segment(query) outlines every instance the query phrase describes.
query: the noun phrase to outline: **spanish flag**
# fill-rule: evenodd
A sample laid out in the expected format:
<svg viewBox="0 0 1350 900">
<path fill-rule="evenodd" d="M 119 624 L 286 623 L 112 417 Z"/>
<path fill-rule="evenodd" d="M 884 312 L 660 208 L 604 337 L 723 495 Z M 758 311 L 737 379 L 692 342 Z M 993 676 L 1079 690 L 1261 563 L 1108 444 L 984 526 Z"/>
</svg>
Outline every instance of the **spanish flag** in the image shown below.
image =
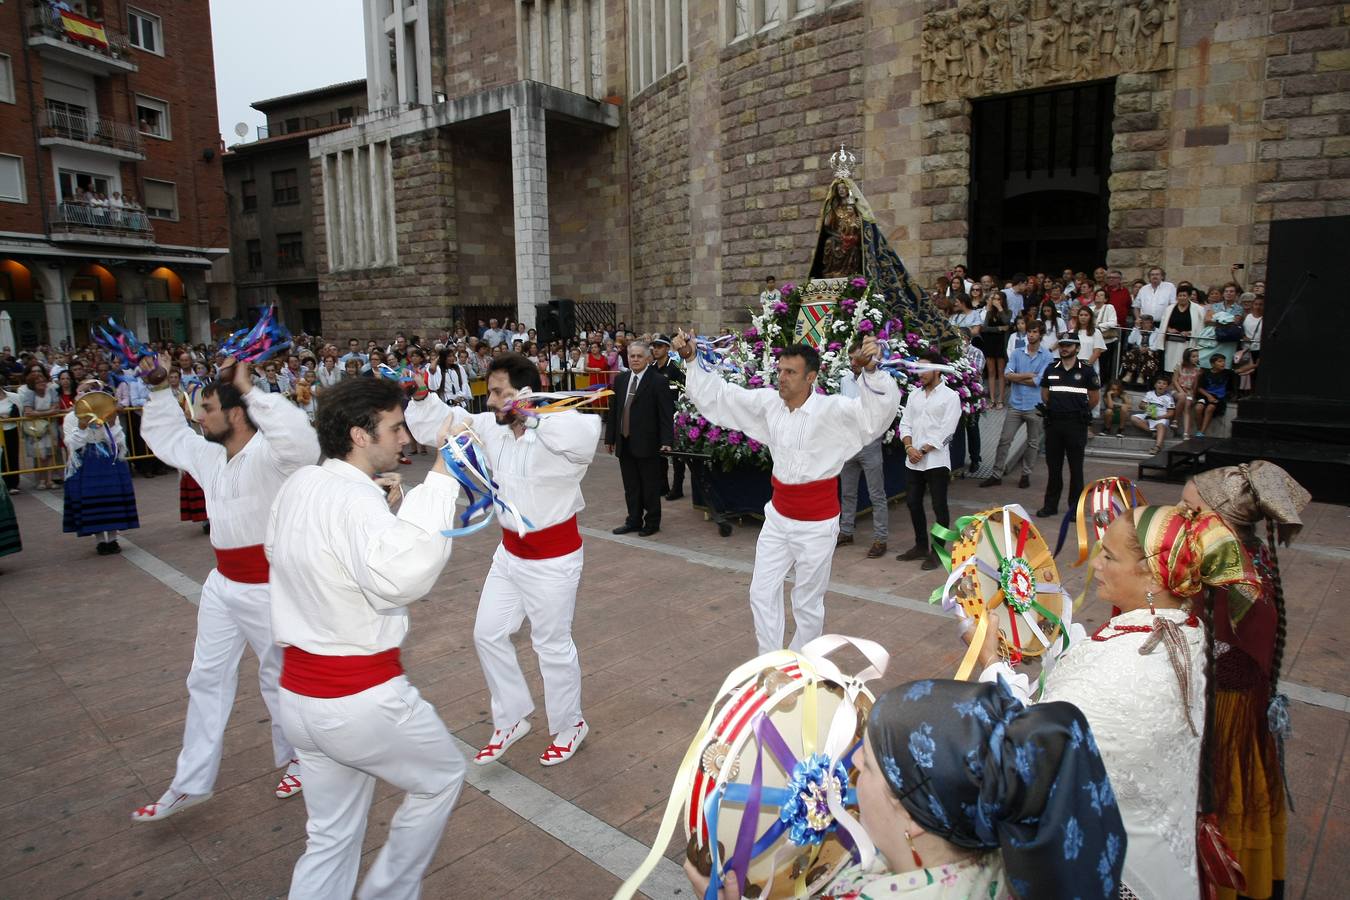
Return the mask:
<svg viewBox="0 0 1350 900">
<path fill-rule="evenodd" d="M 77 41 L 106 49 L 108 45 L 106 32 L 102 24 L 69 11 L 62 10 L 60 14 L 62 25 L 66 33 Z"/>
</svg>

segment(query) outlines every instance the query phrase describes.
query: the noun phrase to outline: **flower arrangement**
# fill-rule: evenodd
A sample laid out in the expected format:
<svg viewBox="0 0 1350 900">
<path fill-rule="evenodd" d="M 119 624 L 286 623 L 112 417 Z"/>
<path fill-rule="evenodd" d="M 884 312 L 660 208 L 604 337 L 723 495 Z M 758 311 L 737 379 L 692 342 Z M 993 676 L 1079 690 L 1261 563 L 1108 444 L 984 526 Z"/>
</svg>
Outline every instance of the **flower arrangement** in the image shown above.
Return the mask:
<svg viewBox="0 0 1350 900">
<path fill-rule="evenodd" d="M 832 296 L 832 304 L 815 329 L 821 359 L 816 391 L 825 394 L 839 393 L 842 380 L 850 371 L 849 349 L 869 334 L 877 339 L 885 357 L 925 357 L 936 351 L 940 360 L 956 371 L 944 374 L 945 381 L 961 398 L 963 415 L 975 414 L 985 407 L 984 389 L 979 375 L 964 356 L 953 360 L 943 356 L 937 342 L 907 329 L 900 318 L 886 314 L 884 295 L 874 291 L 864 278 L 853 278 Z M 813 302 L 799 286 L 789 283 L 782 286 L 780 299 L 762 302 L 749 327 L 742 331 L 723 358 L 719 373 L 730 383 L 751 389 L 776 389 L 776 359 L 787 346 L 795 343 L 798 318 L 804 302 Z M 682 397 L 677 407 L 675 427 L 677 447 L 683 451 L 707 454 L 723 471 L 750 466 L 768 470 L 773 463 L 765 446 L 739 431 L 721 428 L 702 417 L 689 399 Z M 886 444 L 899 439 L 899 416 L 911 386 L 918 383 L 918 376 L 902 366 L 889 366 L 884 369 L 896 379 L 901 396 L 897 417 L 883 436 Z"/>
</svg>

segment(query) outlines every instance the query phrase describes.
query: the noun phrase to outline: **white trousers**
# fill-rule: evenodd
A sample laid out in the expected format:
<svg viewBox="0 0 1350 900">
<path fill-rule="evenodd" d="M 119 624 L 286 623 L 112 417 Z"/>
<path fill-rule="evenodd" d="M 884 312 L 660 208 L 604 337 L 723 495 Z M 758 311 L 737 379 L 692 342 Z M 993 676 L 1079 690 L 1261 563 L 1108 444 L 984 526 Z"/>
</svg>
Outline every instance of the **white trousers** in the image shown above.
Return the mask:
<svg viewBox="0 0 1350 900">
<path fill-rule="evenodd" d="M 784 581 L 790 570 L 796 572 L 791 597 L 796 627 L 790 649 L 797 650 L 823 633 L 824 624 L 824 597 L 830 577 L 832 558 L 839 529 L 839 516 L 817 521 L 805 521 L 787 518 L 778 512 L 771 502 L 765 506 L 765 518 L 757 541 L 754 567 L 749 596 L 759 654 L 783 649 L 785 614 L 783 603 Z"/>
<path fill-rule="evenodd" d="M 246 645 L 252 648 L 259 661 L 259 687 L 270 716 L 275 765 L 282 766 L 294 757 L 293 750 L 279 723 L 278 684 L 281 666 L 281 649 L 272 641 L 269 585 L 235 582 L 212 569 L 203 586 L 200 599 L 193 662 L 186 682 L 189 696 L 182 747 L 171 787 L 176 792 L 198 795 L 213 791 L 223 755 L 223 739 L 237 690 L 239 665 Z"/>
<path fill-rule="evenodd" d="M 581 718 L 581 673 L 577 650 L 572 638 L 572 623 L 585 548 L 552 559 L 534 560 L 517 557 L 499 545 L 482 589 L 474 627 L 474 642 L 490 693 L 494 728 L 504 729 L 534 712 L 534 703 L 521 670 L 511 638 L 528 616 L 531 624 L 531 637 L 543 682 L 549 731 L 552 735 L 576 724 Z"/>
<path fill-rule="evenodd" d="M 433 857 L 464 782 L 466 763 L 438 714 L 403 675 L 348 697 L 325 699 L 306 697 L 284 689 L 280 691 L 282 727 L 295 745 L 301 764 L 307 815 L 305 851 L 294 867 L 289 900 L 341 900 L 352 897 L 356 884 L 367 817 L 377 779 L 382 779 L 407 793 L 391 821 L 387 840 L 367 873 L 357 896 L 385 900 L 420 897 L 422 878 Z"/>
</svg>

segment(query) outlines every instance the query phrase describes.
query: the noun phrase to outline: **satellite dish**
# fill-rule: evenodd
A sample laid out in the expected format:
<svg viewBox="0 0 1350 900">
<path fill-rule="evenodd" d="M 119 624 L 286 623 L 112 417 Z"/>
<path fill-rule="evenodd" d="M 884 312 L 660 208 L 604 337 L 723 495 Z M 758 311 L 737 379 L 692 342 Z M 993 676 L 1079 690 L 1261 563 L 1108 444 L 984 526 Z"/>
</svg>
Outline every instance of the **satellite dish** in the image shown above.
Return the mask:
<svg viewBox="0 0 1350 900">
<path fill-rule="evenodd" d="M 242 122 L 238 122 L 234 128 L 235 134 L 241 138 L 246 137 L 249 131 L 248 123 Z"/>
</svg>

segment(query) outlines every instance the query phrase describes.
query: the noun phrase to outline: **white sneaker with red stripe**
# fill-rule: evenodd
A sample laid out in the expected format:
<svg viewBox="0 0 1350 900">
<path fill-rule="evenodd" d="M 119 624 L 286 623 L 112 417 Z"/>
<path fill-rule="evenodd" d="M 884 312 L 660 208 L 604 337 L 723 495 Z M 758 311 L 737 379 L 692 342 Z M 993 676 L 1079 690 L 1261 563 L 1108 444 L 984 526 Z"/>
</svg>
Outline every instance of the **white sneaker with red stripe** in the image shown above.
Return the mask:
<svg viewBox="0 0 1350 900">
<path fill-rule="evenodd" d="M 191 807 L 210 799 L 214 794 L 194 795 L 177 793 L 170 788 L 159 800 L 136 809 L 131 815 L 132 822 L 141 822 L 160 821 Z"/>
<path fill-rule="evenodd" d="M 300 775 L 300 765 L 298 759 L 292 758 L 289 763 L 286 770 L 274 791 L 276 798 L 283 799 L 299 794 L 302 790 Z"/>
<path fill-rule="evenodd" d="M 544 766 L 554 766 L 566 761 L 574 755 L 589 732 L 588 724 L 584 720 L 580 720 L 573 726 L 564 730 L 555 736 L 551 744 L 544 750 L 539 759 L 540 764 Z"/>
<path fill-rule="evenodd" d="M 484 765 L 497 760 L 513 744 L 528 734 L 532 728 L 528 719 L 523 719 L 506 729 L 495 729 L 491 739 L 474 757 L 475 764 Z"/>
</svg>

